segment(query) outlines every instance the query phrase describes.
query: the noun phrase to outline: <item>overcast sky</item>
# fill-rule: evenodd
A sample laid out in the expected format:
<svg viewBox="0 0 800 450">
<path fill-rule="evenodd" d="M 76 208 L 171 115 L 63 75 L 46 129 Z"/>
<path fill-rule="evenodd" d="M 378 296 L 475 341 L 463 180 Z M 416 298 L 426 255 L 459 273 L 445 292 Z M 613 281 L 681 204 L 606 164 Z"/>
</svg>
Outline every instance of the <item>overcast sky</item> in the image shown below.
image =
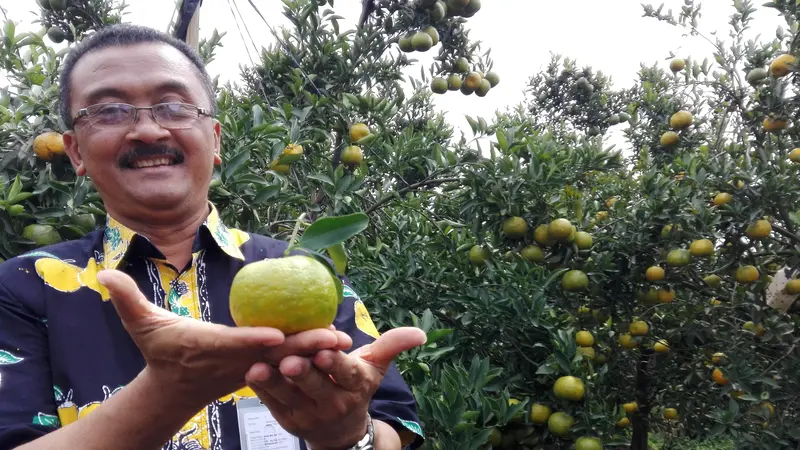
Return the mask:
<svg viewBox="0 0 800 450">
<path fill-rule="evenodd" d="M 628 86 L 635 77 L 642 61 L 649 65 L 660 61 L 666 66 L 670 50 L 681 56 L 712 60 L 710 45 L 700 37 L 686 37 L 683 30 L 642 16 L 642 4 L 648 0 L 572 0 L 568 2 L 536 0 L 482 0 L 482 10 L 469 20 L 470 38 L 484 42 L 485 48 L 490 48 L 495 70 L 500 76 L 502 82 L 484 98 L 452 92 L 436 98 L 436 106 L 446 113 L 450 123 L 461 129 L 469 130 L 463 114 L 491 118 L 495 111 L 521 102 L 527 79 L 548 65 L 551 52 L 574 58 L 582 65 L 589 65 L 611 77 L 616 87 Z M 260 46 L 273 42 L 270 32 L 246 0 L 205 0 L 201 9 L 200 22 L 202 36 L 209 36 L 215 29 L 228 32 L 209 71 L 223 80 L 235 81 L 239 74 L 238 65 L 250 63 L 244 42 L 240 36 L 234 14 L 241 15 L 252 39 Z M 126 21 L 166 30 L 176 6 L 171 0 L 128 0 Z M 721 29 L 720 37 L 727 39 L 729 17 L 733 11 L 733 0 L 704 0 L 701 28 L 708 32 Z M 759 6 L 756 16 L 756 25 L 751 37 L 761 34 L 764 40 L 774 39 L 777 26 L 785 25 L 774 11 Z M 0 0 L 12 20 L 30 23 L 34 18 L 35 0 Z M 282 13 L 283 3 L 278 0 L 253 0 L 274 28 L 288 23 Z M 346 18 L 352 28 L 355 24 L 361 7 L 361 0 L 335 0 L 336 12 Z M 414 54 L 427 70 L 437 51 L 436 47 L 424 55 Z M 664 0 L 665 11 L 671 8 L 676 11 L 684 4 L 683 0 Z M 409 73 L 419 74 L 418 64 Z M 250 43 L 248 33 L 242 28 L 246 41 Z M 251 45 L 250 52 L 256 57 Z"/>
</svg>

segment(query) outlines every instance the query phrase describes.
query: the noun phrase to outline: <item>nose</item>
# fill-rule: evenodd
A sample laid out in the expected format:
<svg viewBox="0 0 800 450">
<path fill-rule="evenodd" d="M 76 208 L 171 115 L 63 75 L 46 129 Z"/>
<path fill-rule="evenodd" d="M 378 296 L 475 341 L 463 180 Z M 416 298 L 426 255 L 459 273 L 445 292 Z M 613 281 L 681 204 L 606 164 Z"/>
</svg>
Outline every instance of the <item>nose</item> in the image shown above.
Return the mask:
<svg viewBox="0 0 800 450">
<path fill-rule="evenodd" d="M 128 140 L 150 143 L 156 142 L 167 139 L 171 136 L 170 131 L 160 126 L 153 118 L 149 110 L 139 110 L 137 120 L 129 129 L 126 135 Z"/>
</svg>

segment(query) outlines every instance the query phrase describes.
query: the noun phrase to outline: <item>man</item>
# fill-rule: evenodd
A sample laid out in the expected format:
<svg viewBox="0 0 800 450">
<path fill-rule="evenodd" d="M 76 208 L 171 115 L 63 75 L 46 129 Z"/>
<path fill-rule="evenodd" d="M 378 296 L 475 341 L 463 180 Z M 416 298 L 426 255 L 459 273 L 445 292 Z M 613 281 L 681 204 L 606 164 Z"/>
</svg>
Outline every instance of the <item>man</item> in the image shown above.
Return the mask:
<svg viewBox="0 0 800 450">
<path fill-rule="evenodd" d="M 232 278 L 244 264 L 265 258 L 281 257 L 287 243 L 225 227 L 207 196 L 214 165 L 220 164 L 220 123 L 213 119 L 215 107 L 211 81 L 197 55 L 183 43 L 151 29 L 120 24 L 100 31 L 73 49 L 64 64 L 61 82 L 61 115 L 69 130 L 64 135 L 65 149 L 78 175 L 91 177 L 110 214 L 105 228 L 73 241 L 30 252 L 0 265 L 0 448 L 43 449 L 295 449 L 394 449 L 421 442 L 413 397 L 392 362 L 396 354 L 424 343 L 426 335 L 417 328 L 398 328 L 379 336 L 364 306 L 349 286 L 333 327 L 285 336 L 275 328 L 235 328 L 227 307 Z"/>
</svg>

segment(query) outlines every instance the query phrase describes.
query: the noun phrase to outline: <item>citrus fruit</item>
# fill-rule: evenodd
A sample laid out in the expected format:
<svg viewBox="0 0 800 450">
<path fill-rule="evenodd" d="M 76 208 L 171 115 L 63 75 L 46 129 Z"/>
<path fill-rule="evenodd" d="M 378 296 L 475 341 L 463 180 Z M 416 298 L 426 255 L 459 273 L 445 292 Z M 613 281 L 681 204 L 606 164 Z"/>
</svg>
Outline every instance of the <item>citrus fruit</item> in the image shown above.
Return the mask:
<svg viewBox="0 0 800 450">
<path fill-rule="evenodd" d="M 630 419 L 626 418 L 628 417 L 623 417 L 616 422 L 616 426 L 619 428 L 626 428 L 631 425 Z"/>
<path fill-rule="evenodd" d="M 631 349 L 635 348 L 639 346 L 639 340 L 633 337 L 628 333 L 624 333 L 619 336 L 618 341 L 620 345 L 624 348 Z"/>
<path fill-rule="evenodd" d="M 482 78 L 480 74 L 476 72 L 469 72 L 464 79 L 464 85 L 470 90 L 474 91 L 478 89 L 482 80 Z"/>
<path fill-rule="evenodd" d="M 679 135 L 673 131 L 668 131 L 663 133 L 660 139 L 660 145 L 664 147 L 669 147 L 674 145 L 679 142 Z"/>
<path fill-rule="evenodd" d="M 723 192 L 717 194 L 714 198 L 712 202 L 714 206 L 721 206 L 729 203 L 733 200 L 733 196 L 729 193 Z"/>
<path fill-rule="evenodd" d="M 763 121 L 762 125 L 765 130 L 769 132 L 779 131 L 784 129 L 788 127 L 788 122 L 783 119 L 770 117 L 766 117 Z"/>
<path fill-rule="evenodd" d="M 47 34 L 48 38 L 54 43 L 61 43 L 67 38 L 67 34 L 63 30 L 63 29 L 55 24 L 48 29 Z"/>
<path fill-rule="evenodd" d="M 539 246 L 535 245 L 529 245 L 520 250 L 520 255 L 525 259 L 532 262 L 540 263 L 545 261 L 546 257 L 545 253 Z"/>
<path fill-rule="evenodd" d="M 510 238 L 514 239 L 518 239 L 524 237 L 527 233 L 529 229 L 528 223 L 521 217 L 517 216 L 513 216 L 505 220 L 502 225 L 503 233 Z"/>
<path fill-rule="evenodd" d="M 631 414 L 637 411 L 638 411 L 638 404 L 635 400 L 631 402 L 625 403 L 622 405 L 624 410 L 627 414 Z"/>
<path fill-rule="evenodd" d="M 600 439 L 592 437 L 579 437 L 575 442 L 575 450 L 603 450 L 604 447 L 602 442 Z"/>
<path fill-rule="evenodd" d="M 486 261 L 490 258 L 490 253 L 489 249 L 483 247 L 478 245 L 474 245 L 469 252 L 469 261 L 474 265 L 484 265 Z"/>
<path fill-rule="evenodd" d="M 719 365 L 723 365 L 727 363 L 727 357 L 724 353 L 720 352 L 719 352 L 712 354 L 712 358 L 711 360 L 713 364 Z"/>
<path fill-rule="evenodd" d="M 474 93 L 474 89 L 469 88 L 465 82 L 462 82 L 462 84 L 460 90 L 461 93 L 467 96 L 472 95 L 470 94 Z"/>
<path fill-rule="evenodd" d="M 739 267 L 736 272 L 736 281 L 741 284 L 748 284 L 754 282 L 758 280 L 760 276 L 758 269 L 754 266 L 750 265 L 744 265 L 746 266 Z"/>
<path fill-rule="evenodd" d="M 572 225 L 568 220 L 563 218 L 559 218 L 552 221 L 549 225 L 547 229 L 549 238 L 557 240 L 564 240 L 569 237 L 569 236 L 572 231 Z"/>
<path fill-rule="evenodd" d="M 466 73 L 468 72 L 470 68 L 469 63 L 466 58 L 462 57 L 459 57 L 456 61 L 454 65 L 456 72 L 461 73 Z"/>
<path fill-rule="evenodd" d="M 673 289 L 666 287 L 668 288 L 663 288 L 659 289 L 657 294 L 657 298 L 660 303 L 670 303 L 674 301 L 675 297 L 675 294 Z"/>
<path fill-rule="evenodd" d="M 749 84 L 755 85 L 766 79 L 768 75 L 768 71 L 763 68 L 756 68 L 747 73 L 746 79 Z"/>
<path fill-rule="evenodd" d="M 607 360 L 607 359 L 606 355 L 602 353 L 598 353 L 594 359 L 594 362 L 597 364 L 604 364 Z"/>
<path fill-rule="evenodd" d="M 672 236 L 674 237 L 680 235 L 681 228 L 680 225 L 667 224 L 662 228 L 661 233 L 661 237 L 666 239 Z"/>
<path fill-rule="evenodd" d="M 502 434 L 499 429 L 495 428 L 493 428 L 491 433 L 487 441 L 493 448 L 498 447 L 502 444 Z"/>
<path fill-rule="evenodd" d="M 230 314 L 237 326 L 252 326 L 277 328 L 287 335 L 317 328 L 327 328 L 332 324 L 337 312 L 341 291 L 331 272 L 323 263 L 304 255 L 296 255 L 280 258 L 267 259 L 247 264 L 238 271 L 232 283 L 229 298 Z"/>
<path fill-rule="evenodd" d="M 710 303 L 711 306 L 718 306 L 722 304 L 722 301 L 719 300 L 715 298 L 712 298 L 709 303 Z"/>
<path fill-rule="evenodd" d="M 303 147 L 301 145 L 295 144 L 288 144 L 284 149 L 281 154 L 282 156 L 285 155 L 303 155 L 304 151 Z"/>
<path fill-rule="evenodd" d="M 468 18 L 473 16 L 480 10 L 481 6 L 481 0 L 470 0 L 468 4 L 464 8 L 462 16 Z"/>
<path fill-rule="evenodd" d="M 491 84 L 489 85 L 493 88 L 499 84 L 500 80 L 499 76 L 497 73 L 490 71 L 483 77 Z"/>
<path fill-rule="evenodd" d="M 91 231 L 95 228 L 96 224 L 95 218 L 93 214 L 86 213 L 76 215 L 71 218 L 71 223 L 86 231 Z"/>
<path fill-rule="evenodd" d="M 398 43 L 399 47 L 402 51 L 407 53 L 415 50 L 412 43 L 411 35 L 407 34 L 399 38 Z"/>
<path fill-rule="evenodd" d="M 537 424 L 543 424 L 547 422 L 552 412 L 550 407 L 538 403 L 534 403 L 531 407 L 530 414 L 530 422 Z"/>
<path fill-rule="evenodd" d="M 789 281 L 788 281 L 786 285 L 785 286 L 785 292 L 788 294 L 793 295 L 800 294 L 800 279 L 793 279 Z"/>
<path fill-rule="evenodd" d="M 645 275 L 647 280 L 652 282 L 653 281 L 662 281 L 665 277 L 665 273 L 664 269 L 658 266 L 650 266 L 646 271 Z"/>
<path fill-rule="evenodd" d="M 718 275 L 714 274 L 712 274 L 703 278 L 703 281 L 710 287 L 714 288 L 718 288 L 721 284 L 721 279 Z"/>
<path fill-rule="evenodd" d="M 446 8 L 445 4 L 438 0 L 433 6 L 430 11 L 430 17 L 433 22 L 437 22 L 441 20 L 445 17 L 446 13 Z"/>
<path fill-rule="evenodd" d="M 757 336 L 761 336 L 765 333 L 765 329 L 762 324 L 755 325 L 752 321 L 748 321 L 743 324 L 743 329 L 751 332 L 757 335 Z"/>
<path fill-rule="evenodd" d="M 459 75 L 455 74 L 451 74 L 447 79 L 448 85 L 448 89 L 451 91 L 455 91 L 460 89 L 462 85 L 462 79 Z"/>
<path fill-rule="evenodd" d="M 341 154 L 341 159 L 342 163 L 348 166 L 355 166 L 361 164 L 363 160 L 363 153 L 360 147 L 355 145 L 350 145 L 343 150 Z"/>
<path fill-rule="evenodd" d="M 771 418 L 775 416 L 775 407 L 771 402 L 767 401 L 760 403 L 760 407 L 767 410 L 767 415 L 770 419 Z"/>
<path fill-rule="evenodd" d="M 448 83 L 445 78 L 439 77 L 434 77 L 431 83 L 431 91 L 437 94 L 443 94 L 449 91 L 449 87 Z"/>
<path fill-rule="evenodd" d="M 579 378 L 572 376 L 564 376 L 557 379 L 553 387 L 553 390 L 557 398 L 564 400 L 579 401 L 584 397 L 585 389 L 583 381 Z"/>
<path fill-rule="evenodd" d="M 476 95 L 479 97 L 485 97 L 491 89 L 491 85 L 489 81 L 485 79 L 481 79 L 481 80 L 478 87 L 475 91 Z"/>
<path fill-rule="evenodd" d="M 713 369 L 711 377 L 714 382 L 719 385 L 726 385 L 730 382 L 729 381 L 720 368 L 716 368 L 714 369 Z"/>
<path fill-rule="evenodd" d="M 21 213 L 25 210 L 24 206 L 20 204 L 15 204 L 7 207 L 6 209 L 11 217 L 15 217 Z"/>
<path fill-rule="evenodd" d="M 411 40 L 411 44 L 414 50 L 420 52 L 424 52 L 430 49 L 434 45 L 433 40 L 430 35 L 424 32 L 420 31 L 413 34 Z"/>
<path fill-rule="evenodd" d="M 689 127 L 693 121 L 693 115 L 688 111 L 683 110 L 675 113 L 671 116 L 669 123 L 671 128 L 679 130 Z"/>
<path fill-rule="evenodd" d="M 367 136 L 371 133 L 369 128 L 366 124 L 362 123 L 356 123 L 350 127 L 349 131 L 349 135 L 352 142 L 356 142 Z"/>
<path fill-rule="evenodd" d="M 794 148 L 789 154 L 789 158 L 791 162 L 798 164 L 800 164 L 800 148 Z"/>
<path fill-rule="evenodd" d="M 714 248 L 712 241 L 708 239 L 701 239 L 691 242 L 689 250 L 692 256 L 699 257 L 704 257 L 709 256 L 713 254 Z"/>
<path fill-rule="evenodd" d="M 61 242 L 61 237 L 55 228 L 49 225 L 35 224 L 31 224 L 23 228 L 22 237 L 32 241 L 38 246 L 43 246 L 55 244 Z"/>
<path fill-rule="evenodd" d="M 33 143 L 34 154 L 40 159 L 46 161 L 50 161 L 55 155 L 64 155 L 64 145 L 61 133 L 50 131 L 37 135 Z"/>
<path fill-rule="evenodd" d="M 635 321 L 630 324 L 628 329 L 629 333 L 633 336 L 643 336 L 647 335 L 649 331 L 649 327 L 647 323 L 643 321 Z"/>
<path fill-rule="evenodd" d="M 429 35 L 432 41 L 432 45 L 434 46 L 438 44 L 440 40 L 439 34 L 436 28 L 432 26 L 429 26 L 421 30 L 425 33 Z"/>
<path fill-rule="evenodd" d="M 563 437 L 567 436 L 571 427 L 576 423 L 573 417 L 563 412 L 557 412 L 550 415 L 548 419 L 548 428 L 551 433 L 556 436 Z"/>
<path fill-rule="evenodd" d="M 762 219 L 755 222 L 747 226 L 745 233 L 749 238 L 754 240 L 763 239 L 769 236 L 770 232 L 772 231 L 772 227 L 769 221 Z"/>
<path fill-rule="evenodd" d="M 581 231 L 576 233 L 574 238 L 574 242 L 578 249 L 584 250 L 592 247 L 593 243 L 593 239 L 590 233 Z"/>
<path fill-rule="evenodd" d="M 684 59 L 678 58 L 674 58 L 676 59 L 671 60 L 669 67 L 672 72 L 675 73 L 682 71 L 685 68 L 686 64 Z"/>
<path fill-rule="evenodd" d="M 589 332 L 584 330 L 585 331 L 580 331 L 576 333 L 575 341 L 579 346 L 584 347 L 590 347 L 594 345 L 595 339 L 593 335 Z"/>
<path fill-rule="evenodd" d="M 665 408 L 664 412 L 663 413 L 663 418 L 667 420 L 678 420 L 679 417 L 678 412 L 675 408 Z"/>
<path fill-rule="evenodd" d="M 562 286 L 564 290 L 571 292 L 581 291 L 587 289 L 589 282 L 588 276 L 583 272 L 579 270 L 571 270 L 566 272 L 562 278 Z"/>
<path fill-rule="evenodd" d="M 662 339 L 660 339 L 654 344 L 653 349 L 656 353 L 665 353 L 669 352 L 670 348 L 669 345 L 666 340 Z"/>
<path fill-rule="evenodd" d="M 689 250 L 683 249 L 675 249 L 668 252 L 666 260 L 668 265 L 673 266 L 683 266 L 688 265 L 691 261 L 691 254 Z"/>
<path fill-rule="evenodd" d="M 583 91 L 587 93 L 592 93 L 594 90 L 594 86 L 590 83 L 588 79 L 584 77 L 580 77 L 576 82 L 577 87 Z"/>
<path fill-rule="evenodd" d="M 594 360 L 596 356 L 596 352 L 594 348 L 592 347 L 578 347 L 577 350 L 580 353 L 585 356 L 590 360 Z"/>
<path fill-rule="evenodd" d="M 779 78 L 787 75 L 790 71 L 790 65 L 793 65 L 795 62 L 795 57 L 789 54 L 782 54 L 773 60 L 770 64 L 770 70 L 772 77 Z"/>
</svg>

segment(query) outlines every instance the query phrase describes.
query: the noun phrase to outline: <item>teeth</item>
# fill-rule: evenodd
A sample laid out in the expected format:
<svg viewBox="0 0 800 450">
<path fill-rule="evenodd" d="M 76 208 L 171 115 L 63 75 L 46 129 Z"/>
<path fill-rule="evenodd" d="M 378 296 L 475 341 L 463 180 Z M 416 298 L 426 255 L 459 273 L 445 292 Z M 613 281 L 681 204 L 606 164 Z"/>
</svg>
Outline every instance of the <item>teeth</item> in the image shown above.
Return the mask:
<svg viewBox="0 0 800 450">
<path fill-rule="evenodd" d="M 172 161 L 168 158 L 159 158 L 161 159 L 144 160 L 136 161 L 131 165 L 135 168 L 139 168 L 159 166 L 169 165 Z"/>
</svg>

